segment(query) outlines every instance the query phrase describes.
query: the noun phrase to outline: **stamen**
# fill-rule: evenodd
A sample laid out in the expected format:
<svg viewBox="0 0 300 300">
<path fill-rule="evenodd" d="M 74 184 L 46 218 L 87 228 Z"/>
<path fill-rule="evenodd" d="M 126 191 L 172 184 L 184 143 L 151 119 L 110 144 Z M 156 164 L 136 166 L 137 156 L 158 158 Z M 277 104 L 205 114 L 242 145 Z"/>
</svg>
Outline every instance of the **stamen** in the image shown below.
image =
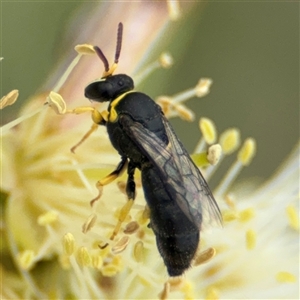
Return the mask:
<svg viewBox="0 0 300 300">
<path fill-rule="evenodd" d="M 128 245 L 129 241 L 129 237 L 127 236 L 123 236 L 112 248 L 112 253 L 115 254 L 121 253 L 121 252 L 125 250 Z"/>
<path fill-rule="evenodd" d="M 298 231 L 299 231 L 299 218 L 297 214 L 297 212 L 294 206 L 292 205 L 290 205 L 286 207 L 286 211 L 290 227 L 295 230 Z"/>
<path fill-rule="evenodd" d="M 26 250 L 20 253 L 19 254 L 17 258 L 20 268 L 24 270 L 30 270 L 34 264 L 35 260 L 34 262 L 35 255 L 34 251 L 30 250 Z"/>
<path fill-rule="evenodd" d="M 244 210 L 239 212 L 239 221 L 243 222 L 247 222 L 252 219 L 255 215 L 255 212 L 253 208 L 248 208 Z"/>
<path fill-rule="evenodd" d="M 184 102 L 195 96 L 200 98 L 208 94 L 209 93 L 209 89 L 212 83 L 212 80 L 210 79 L 204 78 L 206 79 L 200 79 L 195 87 L 188 89 L 172 97 L 173 101 L 172 99 L 173 104 Z"/>
<path fill-rule="evenodd" d="M 153 62 L 152 62 L 137 74 L 134 77 L 134 81 L 136 86 L 140 84 L 142 82 L 151 74 L 156 70 L 160 68 L 160 67 L 167 68 L 171 67 L 173 64 L 173 58 L 170 53 L 162 53 L 159 58 L 159 59 Z"/>
<path fill-rule="evenodd" d="M 200 264 L 204 264 L 216 255 L 216 250 L 213 248 L 209 248 L 199 254 L 196 258 L 193 263 L 193 266 L 199 266 Z"/>
<path fill-rule="evenodd" d="M 218 163 L 222 153 L 222 149 L 220 145 L 219 144 L 215 144 L 215 145 L 210 146 L 208 150 L 207 159 L 212 166 L 216 165 Z"/>
<path fill-rule="evenodd" d="M 276 280 L 281 283 L 293 283 L 297 282 L 296 276 L 290 273 L 285 271 L 281 271 L 276 274 Z"/>
<path fill-rule="evenodd" d="M 207 288 L 207 290 L 205 298 L 207 300 L 213 300 L 211 299 L 218 300 L 219 298 L 219 292 L 217 288 L 213 286 L 209 286 L 211 287 Z"/>
<path fill-rule="evenodd" d="M 97 219 L 97 215 L 94 213 L 92 213 L 88 218 L 84 224 L 82 226 L 82 232 L 86 234 L 95 224 Z"/>
<path fill-rule="evenodd" d="M 224 177 L 224 178 L 216 189 L 215 194 L 216 195 L 217 194 L 221 196 L 223 196 L 229 188 L 235 179 L 241 171 L 243 167 L 249 165 L 253 158 L 255 154 L 256 150 L 256 144 L 254 139 L 250 138 L 248 138 L 244 143 L 241 149 L 238 153 L 237 159 L 228 171 Z"/>
<path fill-rule="evenodd" d="M 206 145 L 206 143 L 210 145 L 211 144 L 215 143 L 215 142 L 217 138 L 217 132 L 216 127 L 213 121 L 207 118 L 201 118 L 199 121 L 199 128 L 202 134 L 202 137 L 197 144 L 193 153 L 199 153 L 203 151 Z"/>
<path fill-rule="evenodd" d="M 114 276 L 118 273 L 123 269 L 123 262 L 121 256 L 114 256 L 114 257 L 111 263 L 102 267 L 101 270 L 101 274 L 102 272 L 103 276 L 109 277 L 113 277 Z"/>
<path fill-rule="evenodd" d="M 80 247 L 77 252 L 76 258 L 77 262 L 80 266 L 90 266 L 92 261 L 90 254 L 88 251 L 86 247 Z"/>
<path fill-rule="evenodd" d="M 167 0 L 168 11 L 170 19 L 173 21 L 177 21 L 181 16 L 181 10 L 179 5 L 179 1 L 177 0 Z"/>
<path fill-rule="evenodd" d="M 219 161 L 218 165 L 214 167 L 208 167 L 206 171 L 206 179 L 209 180 L 216 171 L 217 171 L 218 167 L 225 157 L 225 156 L 230 154 L 234 152 L 240 145 L 240 134 L 239 130 L 235 128 L 230 128 L 232 129 L 228 129 L 221 134 L 219 140 L 222 150 L 222 154 Z"/>
<path fill-rule="evenodd" d="M 101 255 L 93 255 L 92 258 L 92 266 L 96 269 L 100 270 L 102 268 L 103 264 L 103 259 Z"/>
<path fill-rule="evenodd" d="M 134 258 L 137 262 L 142 262 L 144 258 L 144 246 L 142 241 L 138 241 L 134 246 L 133 254 Z"/>
<path fill-rule="evenodd" d="M 57 221 L 58 217 L 58 213 L 55 211 L 49 211 L 45 213 L 40 215 L 37 220 L 37 221 L 40 226 L 46 226 L 51 224 Z"/>
<path fill-rule="evenodd" d="M 206 152 L 202 152 L 200 153 L 192 154 L 191 157 L 193 161 L 196 165 L 196 166 L 201 168 L 202 167 L 206 167 L 210 165 L 210 163 L 208 159 L 208 153 Z"/>
<path fill-rule="evenodd" d="M 29 118 L 30 118 L 35 115 L 39 113 L 43 110 L 47 108 L 47 107 L 48 106 L 44 105 L 38 108 L 38 109 L 27 114 L 18 118 L 13 121 L 8 123 L 1 127 L 1 135 L 5 134 L 5 132 L 6 132 L 15 126 L 19 124 Z"/>
<path fill-rule="evenodd" d="M 78 63 L 80 59 L 82 56 L 82 54 L 78 54 L 73 60 L 64 73 L 60 78 L 56 84 L 55 85 L 53 89 L 54 92 L 58 92 L 60 89 L 64 84 L 75 67 Z"/>
<path fill-rule="evenodd" d="M 221 145 L 224 155 L 228 155 L 232 153 L 237 150 L 237 149 L 240 145 L 240 131 L 236 128 L 230 128 L 225 131 L 220 135 L 219 142 Z"/>
<path fill-rule="evenodd" d="M 250 229 L 251 230 L 246 231 L 246 246 L 248 250 L 253 250 L 255 248 L 256 244 L 256 235 L 255 231 Z"/>
<path fill-rule="evenodd" d="M 195 117 L 195 115 L 193 111 L 189 109 L 184 105 L 180 104 L 177 104 L 177 105 L 173 107 L 175 108 L 179 117 L 184 120 L 187 121 L 191 122 L 194 121 Z M 169 115 L 170 118 L 173 115 Z"/>
<path fill-rule="evenodd" d="M 166 69 L 170 68 L 172 66 L 174 62 L 173 58 L 171 54 L 167 52 L 163 52 L 160 56 L 159 58 L 159 62 L 162 67 Z"/>
<path fill-rule="evenodd" d="M 15 90 L 10 91 L 7 95 L 3 96 L 0 101 L 0 109 L 2 109 L 15 103 L 18 98 L 19 94 L 19 91 L 15 89 Z"/>
<path fill-rule="evenodd" d="M 213 82 L 211 79 L 207 78 L 201 78 L 198 82 L 195 88 L 195 93 L 198 98 L 206 96 L 210 91 L 210 88 Z"/>
<path fill-rule="evenodd" d="M 95 54 L 95 51 L 93 46 L 89 44 L 78 44 L 80 45 L 76 45 L 74 49 L 75 49 L 75 50 L 78 54 L 87 55 Z"/>
<path fill-rule="evenodd" d="M 75 247 L 75 241 L 74 236 L 70 233 L 68 233 L 64 235 L 63 240 L 63 245 L 64 253 L 69 256 L 70 256 L 74 253 Z"/>
<path fill-rule="evenodd" d="M 222 215 L 224 222 L 230 222 L 238 219 L 239 217 L 238 213 L 234 211 L 230 210 L 224 210 L 226 211 L 222 211 Z"/>
<path fill-rule="evenodd" d="M 187 299 L 191 299 L 189 300 L 195 299 L 194 295 L 194 291 L 192 290 L 194 290 L 193 285 L 190 281 L 185 280 L 184 285 L 183 283 L 180 289 L 181 291 L 185 296 L 184 298 Z"/>
<path fill-rule="evenodd" d="M 256 143 L 254 139 L 250 138 L 248 138 L 244 143 L 243 147 L 241 149 L 238 154 L 238 159 L 242 164 L 244 166 L 248 166 L 251 162 L 254 156 L 255 156 L 256 148 Z"/>
<path fill-rule="evenodd" d="M 47 98 L 47 102 L 52 109 L 58 114 L 61 115 L 66 113 L 67 109 L 66 104 L 62 96 L 59 94 L 55 92 L 51 91 L 48 97 Z"/>
<path fill-rule="evenodd" d="M 199 121 L 199 127 L 207 144 L 211 144 L 215 143 L 217 136 L 217 131 L 215 125 L 212 120 L 211 120 L 207 118 L 201 118 Z"/>
<path fill-rule="evenodd" d="M 122 231 L 126 234 L 132 234 L 136 232 L 139 228 L 139 226 L 138 222 L 134 221 L 132 221 L 126 225 L 124 231 Z"/>
</svg>

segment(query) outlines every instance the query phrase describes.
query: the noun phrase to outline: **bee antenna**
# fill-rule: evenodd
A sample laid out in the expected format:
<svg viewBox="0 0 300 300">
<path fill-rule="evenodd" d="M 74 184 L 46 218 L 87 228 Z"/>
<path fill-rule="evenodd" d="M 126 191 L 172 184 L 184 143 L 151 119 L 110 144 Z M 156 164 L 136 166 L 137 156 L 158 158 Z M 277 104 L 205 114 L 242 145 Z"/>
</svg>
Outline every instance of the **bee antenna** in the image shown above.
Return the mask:
<svg viewBox="0 0 300 300">
<path fill-rule="evenodd" d="M 121 50 L 122 42 L 123 26 L 124 25 L 120 22 L 118 25 L 117 38 L 116 50 L 115 54 L 115 58 L 114 62 L 117 64 L 118 62 Z"/>
<path fill-rule="evenodd" d="M 104 64 L 105 72 L 108 72 L 109 70 L 109 64 L 107 59 L 100 48 L 98 46 L 94 46 L 94 49 L 96 53 L 103 63 Z"/>
</svg>

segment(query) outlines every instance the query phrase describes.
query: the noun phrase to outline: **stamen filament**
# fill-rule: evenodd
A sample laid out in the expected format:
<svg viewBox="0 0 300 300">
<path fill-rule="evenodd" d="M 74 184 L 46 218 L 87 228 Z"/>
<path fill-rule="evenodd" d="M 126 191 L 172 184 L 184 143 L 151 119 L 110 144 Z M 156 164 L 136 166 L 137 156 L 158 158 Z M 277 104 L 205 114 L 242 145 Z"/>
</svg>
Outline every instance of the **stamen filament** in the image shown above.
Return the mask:
<svg viewBox="0 0 300 300">
<path fill-rule="evenodd" d="M 159 61 L 155 61 L 146 66 L 141 72 L 134 76 L 134 81 L 136 86 L 137 86 L 149 76 L 152 72 L 160 67 L 160 65 Z"/>
<path fill-rule="evenodd" d="M 15 126 L 19 124 L 27 119 L 32 117 L 37 114 L 43 110 L 47 108 L 47 106 L 43 105 L 36 110 L 18 118 L 13 121 L 6 124 L 0 128 L 1 130 L 1 135 L 5 134 L 6 132 Z"/>
<path fill-rule="evenodd" d="M 237 161 L 236 160 L 224 177 L 224 178 L 216 189 L 215 191 L 215 195 L 222 196 L 226 193 L 229 188 L 240 172 L 242 170 L 243 166 L 241 162 Z"/>
<path fill-rule="evenodd" d="M 78 54 L 73 60 L 68 67 L 64 73 L 57 82 L 52 90 L 57 93 L 66 81 L 73 70 L 79 61 L 82 56 L 82 54 Z"/>
</svg>

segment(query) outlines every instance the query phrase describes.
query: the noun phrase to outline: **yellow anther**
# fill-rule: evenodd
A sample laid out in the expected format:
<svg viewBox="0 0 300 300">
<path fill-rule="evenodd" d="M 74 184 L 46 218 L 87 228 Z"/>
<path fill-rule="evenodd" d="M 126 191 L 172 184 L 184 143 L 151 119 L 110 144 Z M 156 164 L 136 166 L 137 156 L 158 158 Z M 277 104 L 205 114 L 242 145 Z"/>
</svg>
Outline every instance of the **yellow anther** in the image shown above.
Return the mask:
<svg viewBox="0 0 300 300">
<path fill-rule="evenodd" d="M 283 271 L 276 273 L 276 280 L 281 283 L 293 283 L 297 282 L 296 276 L 288 272 Z"/>
<path fill-rule="evenodd" d="M 50 107 L 58 114 L 65 114 L 66 112 L 66 104 L 64 100 L 61 95 L 53 91 L 52 90 L 47 98 L 47 101 Z"/>
<path fill-rule="evenodd" d="M 92 258 L 92 266 L 96 269 L 100 270 L 103 265 L 103 259 L 101 255 L 93 255 Z"/>
<path fill-rule="evenodd" d="M 90 254 L 87 249 L 86 247 L 80 247 L 77 252 L 77 256 L 76 257 L 77 261 L 80 266 L 90 266 L 92 261 Z"/>
<path fill-rule="evenodd" d="M 122 257 L 120 256 L 114 256 L 114 257 L 111 263 L 106 265 L 101 268 L 101 273 L 105 276 L 110 277 L 114 276 L 118 273 L 123 269 L 123 264 Z"/>
<path fill-rule="evenodd" d="M 201 167 L 205 167 L 210 165 L 210 162 L 208 161 L 207 152 L 202 152 L 200 153 L 192 154 L 191 157 L 193 161 L 196 165 L 197 166 L 201 168 Z"/>
<path fill-rule="evenodd" d="M 224 222 L 230 222 L 238 219 L 239 217 L 238 213 L 234 211 L 230 210 L 225 210 L 227 211 L 222 211 L 222 215 Z"/>
<path fill-rule="evenodd" d="M 138 222 L 134 221 L 132 221 L 126 225 L 124 231 L 122 231 L 126 234 L 132 234 L 136 232 L 139 228 L 139 226 Z"/>
<path fill-rule="evenodd" d="M 224 154 L 227 155 L 228 155 L 234 152 L 240 145 L 240 132 L 239 130 L 235 128 L 230 128 L 232 129 L 228 129 L 221 134 L 220 136 L 219 143 L 220 143 Z"/>
<path fill-rule="evenodd" d="M 207 289 L 205 299 L 210 300 L 218 300 L 219 298 L 219 293 L 218 289 L 213 286 L 212 286 Z"/>
<path fill-rule="evenodd" d="M 186 280 L 182 285 L 180 289 L 183 294 L 185 295 L 185 299 L 194 299 L 193 294 L 193 284 L 189 281 Z"/>
<path fill-rule="evenodd" d="M 195 93 L 197 97 L 203 97 L 209 93 L 210 92 L 210 88 L 213 82 L 211 79 L 207 78 L 203 78 L 199 80 L 195 88 Z"/>
<path fill-rule="evenodd" d="M 68 233 L 64 235 L 63 240 L 63 249 L 65 254 L 69 256 L 73 254 L 74 253 L 75 245 L 75 241 L 74 236 L 70 233 Z"/>
<path fill-rule="evenodd" d="M 15 89 L 15 90 L 10 91 L 7 95 L 3 96 L 0 101 L 0 109 L 2 109 L 7 106 L 12 105 L 17 99 L 19 95 L 19 91 Z"/>
<path fill-rule="evenodd" d="M 80 45 L 76 45 L 75 48 L 74 48 L 77 53 L 85 55 L 95 54 L 95 51 L 93 46 L 89 44 L 78 44 Z"/>
<path fill-rule="evenodd" d="M 141 262 L 143 261 L 144 251 L 144 246 L 142 241 L 138 241 L 134 246 L 133 255 L 135 259 L 137 262 Z"/>
<path fill-rule="evenodd" d="M 255 248 L 256 244 L 256 236 L 257 238 L 255 231 L 251 229 L 246 231 L 246 246 L 248 250 L 251 250 Z"/>
<path fill-rule="evenodd" d="M 255 215 L 255 212 L 253 208 L 249 208 L 245 209 L 239 212 L 239 220 L 242 222 L 247 222 L 252 219 Z"/>
<path fill-rule="evenodd" d="M 121 253 L 121 252 L 125 250 L 129 242 L 129 237 L 127 236 L 123 236 L 112 248 L 112 253 L 115 254 Z"/>
<path fill-rule="evenodd" d="M 215 145 L 210 146 L 208 150 L 207 159 L 211 165 L 216 165 L 218 162 L 220 158 L 222 153 L 222 149 L 220 145 L 219 144 L 215 144 Z"/>
<path fill-rule="evenodd" d="M 108 277 L 112 277 L 116 275 L 118 272 L 119 274 L 119 269 L 114 265 L 108 264 L 110 265 L 106 265 L 101 268 L 101 272 L 103 276 Z"/>
<path fill-rule="evenodd" d="M 199 126 L 205 140 L 207 144 L 212 144 L 216 141 L 217 135 L 217 131 L 215 125 L 212 120 L 211 120 L 207 118 L 201 118 L 199 122 Z"/>
<path fill-rule="evenodd" d="M 58 217 L 58 213 L 54 211 L 49 211 L 45 213 L 40 215 L 37 220 L 38 224 L 41 226 L 46 226 L 51 224 L 57 221 Z"/>
<path fill-rule="evenodd" d="M 290 227 L 298 231 L 299 231 L 299 218 L 296 210 L 294 206 L 292 205 L 290 205 L 286 207 L 286 211 Z"/>
<path fill-rule="evenodd" d="M 181 16 L 181 10 L 179 5 L 179 1 L 177 0 L 167 0 L 168 11 L 170 19 L 173 21 L 177 21 Z"/>
<path fill-rule="evenodd" d="M 242 164 L 242 165 L 246 166 L 250 164 L 256 152 L 256 143 L 254 139 L 253 138 L 249 138 L 247 139 L 246 139 L 242 147 L 238 153 L 238 159 Z"/>
<path fill-rule="evenodd" d="M 173 58 L 171 54 L 167 52 L 165 52 L 160 55 L 159 60 L 160 65 L 164 68 L 170 68 L 173 64 L 174 63 Z"/>
<path fill-rule="evenodd" d="M 34 264 L 34 259 L 35 255 L 34 251 L 30 250 L 26 250 L 20 253 L 19 254 L 17 258 L 20 268 L 24 270 L 28 270 L 31 269 Z"/>
<path fill-rule="evenodd" d="M 97 219 L 97 215 L 94 213 L 90 215 L 86 221 L 82 226 L 82 231 L 83 233 L 87 233 L 95 224 Z"/>
</svg>

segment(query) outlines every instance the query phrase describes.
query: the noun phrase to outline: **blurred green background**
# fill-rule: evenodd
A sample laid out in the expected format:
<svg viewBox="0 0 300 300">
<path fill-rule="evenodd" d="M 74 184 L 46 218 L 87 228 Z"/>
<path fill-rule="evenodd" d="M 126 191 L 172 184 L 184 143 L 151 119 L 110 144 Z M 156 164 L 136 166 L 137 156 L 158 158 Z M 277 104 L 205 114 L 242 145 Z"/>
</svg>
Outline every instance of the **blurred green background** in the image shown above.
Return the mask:
<svg viewBox="0 0 300 300">
<path fill-rule="evenodd" d="M 214 82 L 210 94 L 204 98 L 191 100 L 186 104 L 194 110 L 198 119 L 203 116 L 208 117 L 214 120 L 220 132 L 229 127 L 240 127 L 243 139 L 251 135 L 257 140 L 258 152 L 251 165 L 243 171 L 239 179 L 252 177 L 265 178 L 269 177 L 288 154 L 299 139 L 299 3 L 294 2 L 211 2 L 197 3 L 194 8 L 184 19 L 172 24 L 174 34 L 166 48 L 174 55 L 176 64 L 169 70 L 156 71 L 140 88 L 153 97 L 160 95 L 174 94 L 195 85 L 200 76 L 212 78 Z M 70 20 L 76 16 L 76 11 L 83 6 L 92 5 L 82 2 L 2 2 L 1 7 L 2 28 L 1 55 L 5 58 L 1 63 L 1 96 L 16 88 L 20 90 L 21 96 L 18 104 L 5 109 L 1 114 L 2 125 L 15 117 L 17 109 L 27 97 L 33 94 L 40 88 L 63 53 L 71 50 L 63 37 Z M 201 135 L 197 132 L 198 122 L 188 123 L 174 118 L 172 122 L 180 138 L 191 152 Z M 224 161 L 219 177 L 224 173 L 234 158 Z"/>
</svg>

